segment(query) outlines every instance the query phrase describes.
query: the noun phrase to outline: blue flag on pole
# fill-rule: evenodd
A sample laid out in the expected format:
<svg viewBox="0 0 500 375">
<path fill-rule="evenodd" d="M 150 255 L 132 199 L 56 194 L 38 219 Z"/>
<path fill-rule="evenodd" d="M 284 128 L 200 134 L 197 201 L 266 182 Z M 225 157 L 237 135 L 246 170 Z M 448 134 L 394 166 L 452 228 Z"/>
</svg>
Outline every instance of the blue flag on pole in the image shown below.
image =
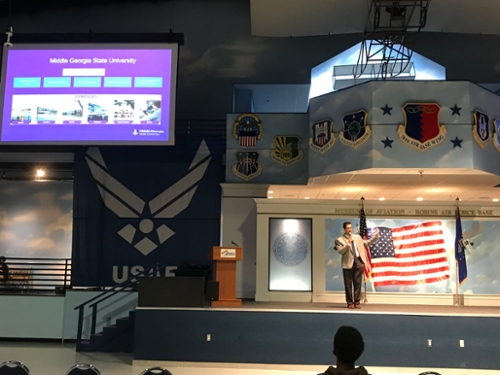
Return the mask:
<svg viewBox="0 0 500 375">
<path fill-rule="evenodd" d="M 467 268 L 465 252 L 465 247 L 463 241 L 463 236 L 461 223 L 460 212 L 457 207 L 456 214 L 456 227 L 455 250 L 455 256 L 458 267 L 457 266 L 458 275 L 458 279 L 460 286 L 467 278 Z"/>
</svg>

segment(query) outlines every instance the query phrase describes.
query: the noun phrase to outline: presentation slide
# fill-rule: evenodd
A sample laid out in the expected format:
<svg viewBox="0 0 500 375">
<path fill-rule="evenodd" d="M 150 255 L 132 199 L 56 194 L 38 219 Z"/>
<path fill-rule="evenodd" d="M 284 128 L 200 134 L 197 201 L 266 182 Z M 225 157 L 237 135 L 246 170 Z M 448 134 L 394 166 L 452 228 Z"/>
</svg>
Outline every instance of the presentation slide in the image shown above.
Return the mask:
<svg viewBox="0 0 500 375">
<path fill-rule="evenodd" d="M 135 47 L 127 45 L 113 46 L 96 46 L 74 48 L 57 46 L 15 46 L 4 50 L 2 90 L 2 113 L 1 142 L 8 143 L 51 144 L 174 144 L 175 104 L 175 88 L 177 57 L 177 45 L 160 45 Z"/>
</svg>

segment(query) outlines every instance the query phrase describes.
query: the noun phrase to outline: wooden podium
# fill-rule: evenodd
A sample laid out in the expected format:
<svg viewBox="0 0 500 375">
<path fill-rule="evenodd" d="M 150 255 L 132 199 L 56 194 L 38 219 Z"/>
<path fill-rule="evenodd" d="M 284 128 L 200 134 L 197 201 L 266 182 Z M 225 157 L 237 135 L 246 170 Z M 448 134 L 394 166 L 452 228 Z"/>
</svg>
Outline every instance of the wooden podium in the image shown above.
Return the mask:
<svg viewBox="0 0 500 375">
<path fill-rule="evenodd" d="M 241 306 L 241 299 L 236 299 L 236 262 L 243 259 L 243 251 L 241 247 L 224 247 L 214 246 L 209 254 L 209 259 L 214 260 L 214 269 L 215 281 L 219 281 L 219 300 L 210 302 L 212 307 L 236 307 Z"/>
</svg>

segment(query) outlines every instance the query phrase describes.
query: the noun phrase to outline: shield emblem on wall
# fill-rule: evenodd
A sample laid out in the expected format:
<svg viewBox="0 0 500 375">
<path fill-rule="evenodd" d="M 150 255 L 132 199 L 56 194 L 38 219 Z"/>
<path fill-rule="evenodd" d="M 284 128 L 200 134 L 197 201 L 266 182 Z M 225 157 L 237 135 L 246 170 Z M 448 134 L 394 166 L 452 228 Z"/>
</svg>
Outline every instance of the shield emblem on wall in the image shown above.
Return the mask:
<svg viewBox="0 0 500 375">
<path fill-rule="evenodd" d="M 251 147 L 256 146 L 256 142 L 262 138 L 262 124 L 257 116 L 253 114 L 241 114 L 237 119 L 233 125 L 233 134 L 234 138 L 238 140 L 240 146 Z"/>
<path fill-rule="evenodd" d="M 405 124 L 399 126 L 398 131 L 398 135 L 401 141 L 411 147 L 417 149 L 422 152 L 441 143 L 445 140 L 446 132 L 445 126 L 439 124 L 439 118 L 440 106 L 436 103 L 408 103 L 402 108 L 405 116 Z"/>
<path fill-rule="evenodd" d="M 303 158 L 303 151 L 299 149 L 299 137 L 295 136 L 278 136 L 274 138 L 275 148 L 271 152 L 271 158 L 275 161 L 283 165 L 288 166 L 295 163 L 299 161 Z"/>
<path fill-rule="evenodd" d="M 263 169 L 262 165 L 260 165 L 258 161 L 259 155 L 257 152 L 237 152 L 236 157 L 237 161 L 232 167 L 233 174 L 245 181 L 249 181 L 255 178 L 261 174 Z"/>
<path fill-rule="evenodd" d="M 339 138 L 342 143 L 355 149 L 361 145 L 368 140 L 371 134 L 371 128 L 366 124 L 367 114 L 368 113 L 363 110 L 357 112 L 346 115 L 343 118 L 343 130 L 341 133 Z"/>
<path fill-rule="evenodd" d="M 473 114 L 474 119 L 474 123 L 472 131 L 473 131 L 473 136 L 476 141 L 481 148 L 484 148 L 488 143 L 490 139 L 489 122 L 489 117 L 485 114 L 479 111 L 475 111 Z"/>
<path fill-rule="evenodd" d="M 335 136 L 333 132 L 333 121 L 329 120 L 324 120 L 313 123 L 312 128 L 312 138 L 309 139 L 309 145 L 311 149 L 322 154 L 332 147 L 336 140 Z"/>
</svg>

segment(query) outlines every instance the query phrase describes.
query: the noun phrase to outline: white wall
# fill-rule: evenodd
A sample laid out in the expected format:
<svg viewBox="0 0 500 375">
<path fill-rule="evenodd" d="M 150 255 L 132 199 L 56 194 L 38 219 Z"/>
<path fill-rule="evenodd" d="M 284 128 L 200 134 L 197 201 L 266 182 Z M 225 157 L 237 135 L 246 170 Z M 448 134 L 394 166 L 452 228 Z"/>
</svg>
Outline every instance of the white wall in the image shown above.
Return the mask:
<svg viewBox="0 0 500 375">
<path fill-rule="evenodd" d="M 256 206 L 254 198 L 267 197 L 267 185 L 233 184 L 221 184 L 223 190 L 221 227 L 222 231 L 221 237 L 222 241 L 221 246 L 234 246 L 232 242 L 243 248 L 243 260 L 237 263 L 237 279 L 236 292 L 237 298 L 254 298 L 256 287 Z"/>
</svg>

